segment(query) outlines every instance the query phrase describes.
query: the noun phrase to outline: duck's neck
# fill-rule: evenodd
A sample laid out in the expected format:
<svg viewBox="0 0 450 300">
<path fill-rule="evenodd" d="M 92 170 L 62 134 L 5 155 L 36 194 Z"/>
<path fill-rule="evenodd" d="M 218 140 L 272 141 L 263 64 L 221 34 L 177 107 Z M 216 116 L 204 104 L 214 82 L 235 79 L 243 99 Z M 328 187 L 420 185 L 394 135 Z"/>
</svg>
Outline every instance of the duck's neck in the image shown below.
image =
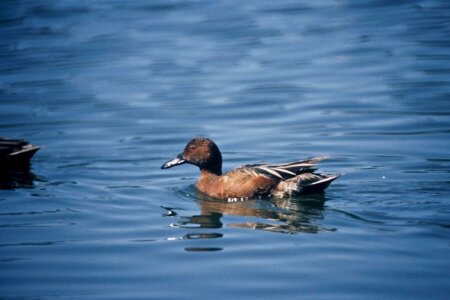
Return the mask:
<svg viewBox="0 0 450 300">
<path fill-rule="evenodd" d="M 213 177 L 222 175 L 222 173 L 221 166 L 219 166 L 215 168 L 208 167 L 210 168 L 200 168 L 200 176 L 203 177 Z"/>
<path fill-rule="evenodd" d="M 218 176 L 222 175 L 222 161 L 220 156 L 216 159 L 210 160 L 210 161 L 200 166 L 199 165 L 200 171 L 201 173 L 206 175 L 209 174 Z"/>
</svg>

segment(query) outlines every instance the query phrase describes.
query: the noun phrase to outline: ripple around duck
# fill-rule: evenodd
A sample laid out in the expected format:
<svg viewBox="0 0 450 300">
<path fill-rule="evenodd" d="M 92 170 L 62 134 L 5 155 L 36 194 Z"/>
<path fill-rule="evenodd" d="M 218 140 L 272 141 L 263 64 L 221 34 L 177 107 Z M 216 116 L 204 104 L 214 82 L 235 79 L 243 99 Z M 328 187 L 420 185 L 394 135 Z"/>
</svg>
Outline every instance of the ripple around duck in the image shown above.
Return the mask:
<svg viewBox="0 0 450 300">
<path fill-rule="evenodd" d="M 238 202 L 228 202 L 207 197 L 197 193 L 191 187 L 189 191 L 173 190 L 182 199 L 190 201 L 195 200 L 200 207 L 201 214 L 187 215 L 177 209 L 164 207 L 168 211 L 165 216 L 176 219 L 176 223 L 171 224 L 171 228 L 188 229 L 219 229 L 224 227 L 237 228 L 245 228 L 284 233 L 316 233 L 322 231 L 335 231 L 335 228 L 328 228 L 324 226 L 312 224 L 317 220 L 323 219 L 324 199 L 322 195 L 307 197 L 301 197 L 297 199 L 261 200 L 249 200 Z M 200 233 L 200 238 L 204 235 Z"/>
</svg>

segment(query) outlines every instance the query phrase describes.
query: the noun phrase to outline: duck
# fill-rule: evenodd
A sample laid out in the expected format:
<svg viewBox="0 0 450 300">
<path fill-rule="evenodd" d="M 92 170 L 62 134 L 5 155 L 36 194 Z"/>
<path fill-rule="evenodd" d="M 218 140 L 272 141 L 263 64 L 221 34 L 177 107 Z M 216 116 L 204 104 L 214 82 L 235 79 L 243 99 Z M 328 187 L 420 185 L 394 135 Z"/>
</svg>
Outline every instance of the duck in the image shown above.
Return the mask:
<svg viewBox="0 0 450 300">
<path fill-rule="evenodd" d="M 241 201 L 249 199 L 265 197 L 273 197 L 282 198 L 300 194 L 321 193 L 340 175 L 333 175 L 316 172 L 315 164 L 327 158 L 325 157 L 316 157 L 280 164 L 263 163 L 242 165 L 222 174 L 222 155 L 217 145 L 211 139 L 204 137 L 196 137 L 189 141 L 182 152 L 162 165 L 160 169 L 167 169 L 184 164 L 190 164 L 196 166 L 200 169 L 200 175 L 195 186 L 198 191 L 210 197 L 218 199 L 225 199 L 229 201 Z"/>
<path fill-rule="evenodd" d="M 31 143 L 25 140 L 19 139 L 12 139 L 0 137 L 0 169 L 5 169 L 25 167 L 29 165 L 30 161 L 33 156 L 40 148 L 40 147 L 32 145 Z"/>
</svg>

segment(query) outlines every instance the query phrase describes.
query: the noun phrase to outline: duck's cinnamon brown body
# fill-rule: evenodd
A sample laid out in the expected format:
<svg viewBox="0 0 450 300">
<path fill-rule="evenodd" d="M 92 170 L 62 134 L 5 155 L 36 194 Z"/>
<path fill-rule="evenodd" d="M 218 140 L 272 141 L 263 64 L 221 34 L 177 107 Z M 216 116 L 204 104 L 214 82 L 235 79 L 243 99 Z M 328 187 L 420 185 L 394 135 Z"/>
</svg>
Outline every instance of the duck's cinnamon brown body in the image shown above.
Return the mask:
<svg viewBox="0 0 450 300">
<path fill-rule="evenodd" d="M 193 164 L 200 168 L 200 176 L 196 184 L 196 188 L 201 192 L 215 198 L 226 199 L 234 199 L 251 198 L 261 196 L 271 196 L 282 197 L 300 193 L 322 192 L 337 176 L 315 173 L 314 164 L 324 159 L 323 157 L 314 158 L 282 164 L 259 164 L 242 166 L 222 174 L 222 156 L 216 144 L 208 138 L 193 138 L 186 146 L 183 152 L 174 159 L 167 162 L 160 167 L 164 169 L 185 163 Z"/>
</svg>

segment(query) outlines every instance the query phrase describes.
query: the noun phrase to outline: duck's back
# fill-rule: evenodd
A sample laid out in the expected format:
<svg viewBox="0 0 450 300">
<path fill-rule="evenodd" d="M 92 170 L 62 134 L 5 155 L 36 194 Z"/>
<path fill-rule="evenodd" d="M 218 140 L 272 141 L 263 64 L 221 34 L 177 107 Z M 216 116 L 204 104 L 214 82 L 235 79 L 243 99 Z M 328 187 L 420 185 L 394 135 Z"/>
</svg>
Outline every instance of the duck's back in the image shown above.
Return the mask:
<svg viewBox="0 0 450 300">
<path fill-rule="evenodd" d="M 261 164 L 245 165 L 232 170 L 222 175 L 219 186 L 222 187 L 221 193 L 226 196 L 220 198 L 247 197 L 251 198 L 257 196 L 272 196 L 281 197 L 290 196 L 294 194 L 322 192 L 338 176 L 316 173 L 315 163 L 325 159 L 325 157 L 318 157 L 282 164 Z"/>
</svg>

